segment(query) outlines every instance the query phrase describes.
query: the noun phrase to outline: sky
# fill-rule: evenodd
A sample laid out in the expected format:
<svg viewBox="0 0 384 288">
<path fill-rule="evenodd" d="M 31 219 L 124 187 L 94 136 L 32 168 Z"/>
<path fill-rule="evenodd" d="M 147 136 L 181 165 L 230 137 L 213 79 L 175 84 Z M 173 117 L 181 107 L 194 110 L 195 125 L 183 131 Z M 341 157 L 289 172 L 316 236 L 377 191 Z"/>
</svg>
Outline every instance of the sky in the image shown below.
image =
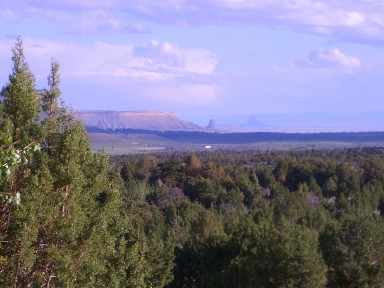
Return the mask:
<svg viewBox="0 0 384 288">
<path fill-rule="evenodd" d="M 11 51 L 18 35 L 23 38 L 25 56 L 31 70 L 35 74 L 37 89 L 46 87 L 52 58 L 60 63 L 62 99 L 74 110 L 112 110 L 121 111 L 150 110 L 175 112 L 179 118 L 205 126 L 212 117 L 218 124 L 245 123 L 251 116 L 262 122 L 265 127 L 286 119 L 300 118 L 317 123 L 321 119 L 340 130 L 384 130 L 384 123 L 378 115 L 384 115 L 384 0 L 333 0 L 327 1 L 291 0 L 47 0 L 1 0 L 0 5 L 0 83 L 4 87 L 12 68 Z M 344 115 L 346 120 L 342 122 L 334 115 Z M 337 118 L 340 124 L 328 120 Z"/>
</svg>

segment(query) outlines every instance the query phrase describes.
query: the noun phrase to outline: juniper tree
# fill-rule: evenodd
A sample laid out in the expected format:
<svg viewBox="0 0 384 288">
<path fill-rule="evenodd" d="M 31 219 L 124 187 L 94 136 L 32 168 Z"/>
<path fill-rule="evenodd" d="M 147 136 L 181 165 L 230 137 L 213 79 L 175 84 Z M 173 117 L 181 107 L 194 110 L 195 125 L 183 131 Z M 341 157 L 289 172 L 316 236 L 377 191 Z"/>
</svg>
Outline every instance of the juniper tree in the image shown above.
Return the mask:
<svg viewBox="0 0 384 288">
<path fill-rule="evenodd" d="M 320 238 L 320 243 L 324 258 L 328 268 L 328 287 L 383 287 L 384 275 L 384 249 L 383 245 L 384 237 L 384 223 L 382 217 L 374 214 L 365 199 L 360 199 L 348 207 L 340 217 L 339 221 L 329 222 L 326 227 Z"/>
<path fill-rule="evenodd" d="M 1 152 L 0 158 L 2 171 L 0 181 L 0 265 L 0 271 L 2 275 L 10 276 L 2 278 L 6 281 L 12 277 L 12 273 L 10 267 L 14 264 L 18 265 L 18 259 L 12 256 L 18 254 L 18 249 L 13 240 L 14 230 L 22 224 L 14 220 L 14 216 L 20 208 L 14 205 L 13 201 L 8 201 L 11 199 L 17 199 L 17 205 L 21 196 L 20 186 L 25 183 L 28 177 L 29 171 L 25 166 L 19 165 L 15 165 L 21 157 L 20 151 L 26 152 L 32 143 L 39 141 L 39 134 L 37 122 L 39 115 L 34 75 L 30 72 L 28 65 L 25 61 L 23 50 L 23 44 L 21 38 L 19 37 L 13 50 L 13 54 L 12 58 L 13 64 L 12 72 L 9 76 L 9 80 L 6 86 L 2 90 L 2 104 L 0 126 L 0 136 Z M 3 282 L 0 286 L 10 286 L 10 282 Z"/>
<path fill-rule="evenodd" d="M 23 43 L 21 37 L 18 37 L 17 41 L 13 50 L 13 58 L 12 56 L 13 65 L 12 72 L 9 76 L 9 83 L 2 89 L 3 101 L 3 120 L 8 120 L 6 124 L 10 125 L 7 132 L 10 132 L 10 136 L 14 138 L 14 141 L 26 141 L 37 134 L 35 130 L 37 127 L 36 120 L 38 119 L 39 115 L 37 92 L 35 86 L 35 78 L 29 69 L 29 67 L 25 59 L 23 49 Z"/>
<path fill-rule="evenodd" d="M 65 106 L 58 103 L 60 97 L 58 64 L 53 61 L 48 79 L 48 88 L 42 92 L 41 97 L 37 97 L 34 79 L 24 59 L 22 42 L 19 38 L 13 51 L 14 67 L 9 82 L 3 90 L 4 98 L 1 122 L 2 134 L 12 139 L 12 143 L 26 143 L 39 142 L 42 148 L 27 165 L 18 166 L 10 177 L 1 177 L 1 189 L 9 189 L 20 194 L 22 198 L 22 205 L 10 205 L 4 201 L 0 202 L 2 212 L 0 223 L 7 223 L 1 233 L 0 266 L 0 287 L 120 287 L 134 283 L 137 288 L 143 285 L 138 246 L 130 241 L 129 228 L 129 220 L 120 216 L 120 199 L 117 176 L 111 175 L 107 158 L 92 152 L 86 133 L 80 122 L 67 112 Z M 5 205 L 10 208 L 4 210 Z"/>
</svg>

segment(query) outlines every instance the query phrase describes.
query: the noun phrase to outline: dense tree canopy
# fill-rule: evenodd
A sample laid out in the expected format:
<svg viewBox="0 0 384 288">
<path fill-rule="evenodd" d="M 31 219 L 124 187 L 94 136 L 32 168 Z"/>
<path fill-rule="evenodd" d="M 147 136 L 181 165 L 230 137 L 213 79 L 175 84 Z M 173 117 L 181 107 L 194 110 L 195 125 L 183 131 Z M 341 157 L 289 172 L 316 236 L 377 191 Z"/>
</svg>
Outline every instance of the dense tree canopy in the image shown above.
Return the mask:
<svg viewBox="0 0 384 288">
<path fill-rule="evenodd" d="M 173 280 L 166 287 L 382 287 L 384 268 L 383 244 L 384 184 L 380 168 L 384 162 L 384 149 L 374 148 L 362 149 L 290 151 L 218 151 L 188 153 L 167 153 L 152 155 L 126 156 L 115 157 L 114 161 L 124 177 L 126 185 L 122 193 L 126 198 L 137 199 L 137 188 L 140 187 L 140 203 L 148 203 L 151 211 L 158 209 L 164 218 L 167 229 L 173 231 L 174 256 Z"/>
</svg>

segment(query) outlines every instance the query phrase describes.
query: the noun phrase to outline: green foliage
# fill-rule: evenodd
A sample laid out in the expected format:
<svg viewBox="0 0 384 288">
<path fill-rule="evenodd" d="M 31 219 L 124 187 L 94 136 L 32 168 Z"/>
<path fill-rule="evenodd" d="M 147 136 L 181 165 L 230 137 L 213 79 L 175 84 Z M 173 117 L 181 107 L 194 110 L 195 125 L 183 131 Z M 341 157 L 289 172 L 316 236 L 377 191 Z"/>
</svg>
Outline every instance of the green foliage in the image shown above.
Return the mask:
<svg viewBox="0 0 384 288">
<path fill-rule="evenodd" d="M 371 209 L 366 209 L 362 207 L 352 207 L 344 214 L 343 214 L 338 222 L 330 222 L 321 236 L 320 241 L 325 260 L 328 266 L 328 287 L 381 287 L 384 279 L 384 249 L 383 245 L 384 237 L 384 227 L 383 218 L 372 215 Z"/>
<path fill-rule="evenodd" d="M 161 154 L 144 156 L 152 159 L 151 165 L 141 165 L 143 156 L 121 158 L 123 167 L 132 167 L 126 185 L 130 203 L 139 203 L 146 212 L 138 216 L 147 234 L 145 241 L 147 248 L 157 252 L 153 253 L 145 252 L 148 267 L 159 267 L 160 263 L 173 270 L 157 270 L 150 274 L 158 275 L 156 271 L 161 271 L 172 276 L 165 282 L 155 282 L 159 285 L 167 282 L 166 287 L 381 287 L 383 272 L 382 244 L 383 240 L 382 219 L 384 208 L 383 180 L 379 171 L 384 159 L 384 149 L 302 151 L 298 152 L 274 151 L 270 152 L 248 151 L 237 152 L 231 151 L 188 154 Z M 173 242 L 173 253 L 164 249 L 164 244 Z M 161 231 L 167 231 L 173 236 L 167 239 Z M 152 262 L 155 253 L 163 260 Z M 148 283 L 154 283 L 147 275 Z M 170 261 L 174 255 L 173 266 Z"/>
<path fill-rule="evenodd" d="M 1 144 L 10 147 L 0 153 L 2 166 L 13 170 L 0 175 L 1 192 L 16 196 L 21 195 L 22 202 L 18 205 L 13 205 L 7 201 L 0 202 L 1 247 L 0 252 L 0 287 L 119 287 L 134 283 L 139 284 L 144 279 L 140 265 L 138 246 L 129 242 L 130 221 L 121 216 L 119 188 L 120 182 L 116 176 L 111 175 L 109 162 L 106 157 L 92 153 L 87 138 L 86 132 L 79 122 L 74 119 L 58 101 L 60 96 L 58 64 L 53 61 L 48 82 L 49 88 L 38 97 L 34 83 L 34 78 L 29 70 L 24 58 L 21 39 L 19 38 L 13 51 L 14 68 L 8 83 L 3 90 L 4 99 L 1 121 Z M 29 153 L 38 144 L 42 149 L 28 160 Z"/>
<path fill-rule="evenodd" d="M 232 259 L 229 269 L 229 274 L 231 277 L 226 280 L 235 285 L 239 284 L 243 287 L 322 287 L 326 281 L 325 274 L 325 267 L 317 246 L 317 234 L 305 227 L 293 225 L 283 220 L 280 224 L 275 224 L 269 220 L 262 220 L 257 223 L 253 223 L 248 221 L 240 223 L 231 234 L 235 237 L 230 241 L 230 246 L 235 250 L 237 255 Z"/>
<path fill-rule="evenodd" d="M 126 210 L 129 214 L 130 219 L 132 223 L 131 238 L 132 243 L 141 247 L 139 255 L 141 260 L 139 274 L 142 278 L 142 286 L 133 286 L 136 287 L 163 287 L 173 279 L 172 270 L 173 266 L 175 241 L 173 233 L 166 221 L 165 217 L 157 207 L 149 205 L 147 203 L 139 201 L 131 201 Z"/>
<path fill-rule="evenodd" d="M 35 87 L 35 79 L 29 68 L 24 56 L 22 39 L 19 37 L 13 50 L 13 55 L 12 59 L 13 63 L 12 73 L 10 74 L 8 84 L 2 89 L 3 101 L 3 120 L 7 121 L 5 125 L 8 129 L 9 136 L 13 138 L 12 142 L 19 141 L 21 145 L 27 145 L 29 139 L 38 135 L 38 126 L 36 122 L 39 116 L 38 99 Z"/>
</svg>

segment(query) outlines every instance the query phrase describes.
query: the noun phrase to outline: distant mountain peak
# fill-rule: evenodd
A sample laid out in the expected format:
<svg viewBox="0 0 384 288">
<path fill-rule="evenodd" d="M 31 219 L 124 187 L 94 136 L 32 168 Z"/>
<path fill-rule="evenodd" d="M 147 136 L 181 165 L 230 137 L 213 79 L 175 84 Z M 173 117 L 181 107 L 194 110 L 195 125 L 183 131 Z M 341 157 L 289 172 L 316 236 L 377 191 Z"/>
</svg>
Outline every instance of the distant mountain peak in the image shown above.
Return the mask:
<svg viewBox="0 0 384 288">
<path fill-rule="evenodd" d="M 264 126 L 264 124 L 260 122 L 256 116 L 257 115 L 251 115 L 251 116 L 248 121 L 247 120 L 246 126 L 257 127 Z"/>
</svg>

